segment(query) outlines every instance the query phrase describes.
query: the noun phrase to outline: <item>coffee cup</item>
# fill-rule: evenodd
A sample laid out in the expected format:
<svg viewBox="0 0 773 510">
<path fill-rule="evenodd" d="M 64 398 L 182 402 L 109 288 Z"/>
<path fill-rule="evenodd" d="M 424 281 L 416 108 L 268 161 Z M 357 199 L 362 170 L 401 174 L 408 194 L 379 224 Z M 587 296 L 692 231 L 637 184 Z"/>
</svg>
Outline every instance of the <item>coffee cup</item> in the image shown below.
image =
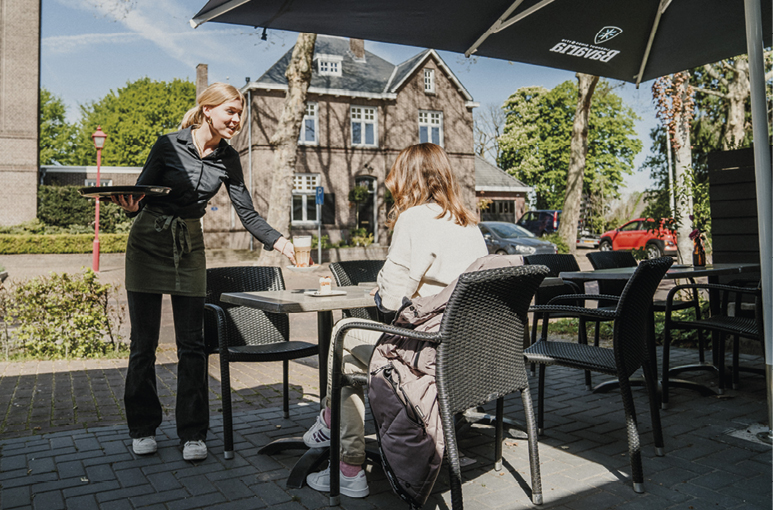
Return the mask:
<svg viewBox="0 0 773 510">
<path fill-rule="evenodd" d="M 311 250 L 312 238 L 311 236 L 293 236 L 292 240 L 295 252 L 296 267 L 303 268 L 309 267 Z"/>
</svg>

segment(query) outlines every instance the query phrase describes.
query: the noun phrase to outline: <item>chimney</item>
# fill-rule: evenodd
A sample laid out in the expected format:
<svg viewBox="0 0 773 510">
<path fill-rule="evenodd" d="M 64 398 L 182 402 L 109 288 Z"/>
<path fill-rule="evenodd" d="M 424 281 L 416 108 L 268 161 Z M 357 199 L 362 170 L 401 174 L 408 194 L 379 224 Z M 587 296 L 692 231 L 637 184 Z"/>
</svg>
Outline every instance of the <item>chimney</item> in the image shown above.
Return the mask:
<svg viewBox="0 0 773 510">
<path fill-rule="evenodd" d="M 196 98 L 208 87 L 208 64 L 198 64 L 196 67 Z"/>
<path fill-rule="evenodd" d="M 365 58 L 364 41 L 363 39 L 358 39 L 350 38 L 350 50 L 355 60 L 362 60 Z"/>
</svg>

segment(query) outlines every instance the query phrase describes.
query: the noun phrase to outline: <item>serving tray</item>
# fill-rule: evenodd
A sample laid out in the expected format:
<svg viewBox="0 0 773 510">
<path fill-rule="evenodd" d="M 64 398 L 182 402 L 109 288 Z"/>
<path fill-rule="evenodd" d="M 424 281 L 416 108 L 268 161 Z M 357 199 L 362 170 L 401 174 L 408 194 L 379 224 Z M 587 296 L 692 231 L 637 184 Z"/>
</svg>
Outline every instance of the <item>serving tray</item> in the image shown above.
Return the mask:
<svg viewBox="0 0 773 510">
<path fill-rule="evenodd" d="M 79 192 L 82 196 L 90 198 L 100 198 L 109 197 L 117 195 L 128 195 L 139 196 L 144 195 L 147 197 L 159 197 L 168 195 L 171 191 L 169 187 L 146 185 L 135 185 L 133 186 L 110 186 L 88 187 L 80 188 Z"/>
</svg>

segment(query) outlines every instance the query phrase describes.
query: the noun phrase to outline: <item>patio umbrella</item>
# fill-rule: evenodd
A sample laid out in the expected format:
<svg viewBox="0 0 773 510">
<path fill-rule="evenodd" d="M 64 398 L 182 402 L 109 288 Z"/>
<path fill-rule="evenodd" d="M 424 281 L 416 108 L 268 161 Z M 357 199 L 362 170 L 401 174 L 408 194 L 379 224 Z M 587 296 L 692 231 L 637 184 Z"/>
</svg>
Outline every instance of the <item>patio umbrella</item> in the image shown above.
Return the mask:
<svg viewBox="0 0 773 510">
<path fill-rule="evenodd" d="M 746 53 L 749 57 L 752 86 L 752 110 L 755 158 L 763 290 L 769 415 L 773 424 L 773 240 L 772 184 L 762 48 L 771 44 L 773 9 L 770 0 L 490 0 L 475 2 L 464 0 L 378 0 L 209 0 L 191 21 L 192 27 L 211 21 L 301 32 L 312 32 L 460 52 L 581 72 L 636 83 Z"/>
</svg>

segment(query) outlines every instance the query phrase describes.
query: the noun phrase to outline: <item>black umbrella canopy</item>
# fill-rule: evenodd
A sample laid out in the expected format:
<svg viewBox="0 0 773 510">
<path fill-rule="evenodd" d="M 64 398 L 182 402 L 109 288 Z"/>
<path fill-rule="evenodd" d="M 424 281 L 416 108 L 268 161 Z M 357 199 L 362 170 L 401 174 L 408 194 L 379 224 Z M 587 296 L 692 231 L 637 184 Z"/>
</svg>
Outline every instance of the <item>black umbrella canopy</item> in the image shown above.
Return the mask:
<svg viewBox="0 0 773 510">
<path fill-rule="evenodd" d="M 582 72 L 630 82 L 643 81 L 745 53 L 746 47 L 743 0 L 494 0 L 472 2 L 461 0 L 378 0 L 210 0 L 192 20 L 193 26 L 210 21 L 300 32 L 319 33 L 452 51 Z M 762 13 L 765 46 L 771 45 L 771 2 L 763 0 Z M 639 73 L 645 60 L 644 72 Z"/>
</svg>

